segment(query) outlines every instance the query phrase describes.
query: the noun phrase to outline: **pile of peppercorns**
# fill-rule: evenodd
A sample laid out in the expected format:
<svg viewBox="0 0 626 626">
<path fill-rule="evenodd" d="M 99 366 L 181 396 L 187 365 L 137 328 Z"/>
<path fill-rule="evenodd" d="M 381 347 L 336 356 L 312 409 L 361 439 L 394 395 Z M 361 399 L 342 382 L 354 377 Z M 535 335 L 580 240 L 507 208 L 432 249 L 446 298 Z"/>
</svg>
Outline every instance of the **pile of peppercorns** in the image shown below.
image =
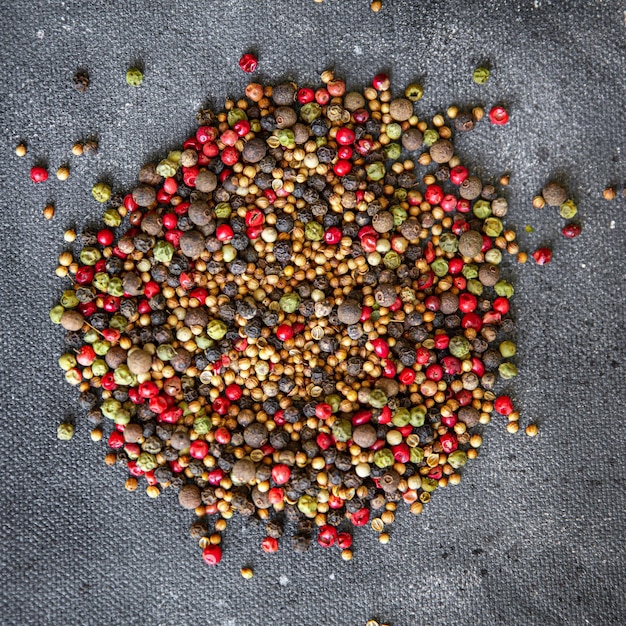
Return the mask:
<svg viewBox="0 0 626 626">
<path fill-rule="evenodd" d="M 240 101 L 227 100 L 224 112 L 199 111 L 197 132 L 164 159 L 141 168 L 138 186 L 124 198 L 111 198 L 110 188 L 94 190 L 95 198 L 108 204 L 101 229 L 83 231 L 77 252 L 64 251 L 60 266 L 73 281 L 49 315 L 66 330 L 67 352 L 58 359 L 68 382 L 77 387 L 95 441 L 107 436 L 107 464 L 127 468 L 129 491 L 144 481 L 151 498 L 171 488 L 182 506 L 198 515 L 190 529 L 209 565 L 221 561 L 221 533 L 235 513 L 265 522 L 264 552 L 275 552 L 286 529 L 291 531 L 293 549 L 305 552 L 314 536 L 322 547 L 339 546 L 345 560 L 352 558 L 350 527 L 370 524 L 385 544 L 397 504 L 403 501 L 418 515 L 436 489 L 459 483 L 466 460 L 476 458 L 481 443 L 480 426 L 489 423 L 493 411 L 508 417 L 510 432 L 517 432 L 519 416 L 508 396 L 495 396 L 496 381 L 516 376 L 515 345 L 504 338 L 514 325 L 508 314 L 513 287 L 500 273 L 503 251 L 518 254 L 515 233 L 502 226 L 508 203 L 495 187 L 472 175 L 454 152 L 453 135 L 470 131 L 485 116 L 481 107 L 461 112 L 455 107 L 427 122 L 418 118 L 414 106 L 424 93 L 418 84 L 408 85 L 404 97 L 392 97 L 389 77 L 380 73 L 363 92 L 346 92 L 345 82 L 327 71 L 318 90 L 285 82 L 273 87 L 251 82 Z M 509 114 L 494 106 L 491 123 L 505 125 Z M 62 424 L 58 437 L 69 440 L 74 426 Z"/>
</svg>

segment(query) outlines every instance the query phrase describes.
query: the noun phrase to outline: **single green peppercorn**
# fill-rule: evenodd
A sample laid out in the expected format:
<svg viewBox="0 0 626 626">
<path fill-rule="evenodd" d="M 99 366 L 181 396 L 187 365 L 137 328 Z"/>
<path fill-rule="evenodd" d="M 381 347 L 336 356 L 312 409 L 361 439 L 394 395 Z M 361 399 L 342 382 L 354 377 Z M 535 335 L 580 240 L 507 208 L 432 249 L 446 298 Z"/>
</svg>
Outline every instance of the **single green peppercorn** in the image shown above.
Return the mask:
<svg viewBox="0 0 626 626">
<path fill-rule="evenodd" d="M 55 324 L 60 324 L 62 315 L 65 311 L 64 307 L 60 305 L 57 305 L 51 309 L 49 315 L 51 321 Z"/>
<path fill-rule="evenodd" d="M 498 369 L 500 375 L 504 380 L 510 379 L 517 376 L 518 372 L 517 367 L 513 363 L 507 362 L 501 364 Z"/>
<path fill-rule="evenodd" d="M 462 273 L 465 278 L 469 280 L 478 277 L 479 267 L 475 264 L 465 264 L 462 270 Z"/>
<path fill-rule="evenodd" d="M 475 216 L 480 219 L 484 219 L 488 218 L 491 214 L 491 205 L 488 201 L 484 200 L 477 200 L 474 204 L 473 209 L 472 209 Z"/>
<path fill-rule="evenodd" d="M 429 147 L 433 145 L 437 141 L 440 139 L 439 133 L 433 129 L 429 129 L 424 132 L 423 141 L 424 144 Z"/>
<path fill-rule="evenodd" d="M 412 407 L 410 411 L 410 416 L 409 421 L 412 426 L 420 428 L 424 424 L 427 411 L 425 406 L 418 406 L 416 407 Z"/>
<path fill-rule="evenodd" d="M 341 401 L 341 397 L 337 394 L 332 394 L 325 397 L 324 401 L 331 406 L 331 412 L 334 413 L 338 412 L 340 407 Z"/>
<path fill-rule="evenodd" d="M 369 403 L 370 405 L 376 408 L 382 408 L 388 403 L 388 398 L 385 392 L 381 389 L 374 389 L 370 392 Z"/>
<path fill-rule="evenodd" d="M 391 210 L 394 222 L 394 226 L 397 227 L 401 225 L 407 219 L 408 215 L 405 209 L 399 206 L 394 206 Z"/>
<path fill-rule="evenodd" d="M 496 217 L 489 217 L 484 220 L 483 227 L 483 232 L 491 238 L 495 238 L 499 236 L 503 229 L 503 225 L 500 219 Z"/>
<path fill-rule="evenodd" d="M 212 426 L 212 421 L 210 417 L 205 415 L 202 415 L 195 418 L 193 424 L 193 428 L 195 432 L 201 435 L 206 434 L 211 430 Z"/>
<path fill-rule="evenodd" d="M 424 450 L 419 447 L 415 447 L 410 449 L 410 463 L 418 464 L 422 462 L 424 457 Z"/>
<path fill-rule="evenodd" d="M 215 340 L 220 340 L 224 337 L 228 330 L 226 324 L 221 320 L 211 320 L 207 326 L 207 333 L 209 337 Z"/>
<path fill-rule="evenodd" d="M 392 420 L 393 425 L 397 427 L 402 427 L 406 426 L 409 422 L 411 417 L 410 412 L 407 408 L 402 407 L 402 408 L 397 409 L 393 415 Z"/>
<path fill-rule="evenodd" d="M 391 270 L 397 269 L 400 265 L 402 261 L 400 256 L 397 252 L 393 251 L 388 251 L 383 258 L 383 262 L 386 267 Z"/>
<path fill-rule="evenodd" d="M 101 203 L 107 202 L 111 197 L 111 187 L 107 184 L 103 182 L 97 182 L 92 188 L 92 194 L 95 200 Z"/>
<path fill-rule="evenodd" d="M 514 289 L 512 285 L 507 281 L 503 279 L 499 280 L 494 287 L 495 292 L 499 296 L 508 298 L 512 297 L 514 293 Z"/>
<path fill-rule="evenodd" d="M 352 434 L 352 425 L 350 421 L 346 419 L 339 419 L 332 425 L 332 433 L 336 441 L 346 442 L 351 438 Z"/>
<path fill-rule="evenodd" d="M 301 513 L 308 517 L 314 516 L 317 512 L 317 505 L 318 503 L 316 498 L 312 496 L 305 494 L 298 499 L 297 507 Z"/>
<path fill-rule="evenodd" d="M 280 298 L 279 303 L 280 308 L 286 313 L 291 313 L 295 312 L 298 308 L 300 304 L 300 296 L 294 292 L 290 292 L 292 293 L 285 294 Z"/>
<path fill-rule="evenodd" d="M 106 363 L 103 359 L 97 359 L 91 364 L 92 373 L 96 376 L 102 376 L 109 371 L 108 365 Z"/>
<path fill-rule="evenodd" d="M 103 415 L 109 419 L 113 420 L 116 414 L 122 407 L 121 403 L 117 400 L 113 398 L 109 398 L 104 400 L 101 406 L 101 411 Z"/>
<path fill-rule="evenodd" d="M 239 121 L 248 120 L 248 116 L 244 110 L 239 108 L 234 108 L 229 111 L 227 115 L 227 119 L 228 123 L 231 128 Z"/>
<path fill-rule="evenodd" d="M 137 459 L 136 463 L 139 468 L 145 472 L 148 472 L 154 469 L 158 466 L 155 456 L 151 454 L 146 452 L 142 452 Z"/>
<path fill-rule="evenodd" d="M 102 257 L 101 252 L 97 248 L 91 247 L 86 247 L 81 250 L 79 256 L 80 260 L 83 265 L 94 266 Z"/>
<path fill-rule="evenodd" d="M 168 158 L 164 159 L 157 165 L 156 170 L 157 173 L 164 178 L 173 177 L 175 176 L 178 168 L 176 162 Z"/>
<path fill-rule="evenodd" d="M 571 219 L 576 216 L 577 212 L 578 212 L 577 205 L 570 199 L 560 205 L 559 213 L 562 218 L 567 219 Z"/>
<path fill-rule="evenodd" d="M 444 258 L 440 257 L 436 259 L 431 263 L 431 268 L 434 274 L 439 277 L 442 277 L 446 275 L 448 271 L 448 263 Z"/>
<path fill-rule="evenodd" d="M 114 370 L 114 380 L 116 384 L 126 386 L 132 386 L 136 384 L 137 380 L 136 376 L 131 373 L 127 365 L 123 364 Z"/>
<path fill-rule="evenodd" d="M 156 353 L 159 359 L 163 361 L 169 361 L 175 356 L 176 352 L 173 346 L 169 344 L 162 344 L 157 347 Z"/>
<path fill-rule="evenodd" d="M 200 335 L 195 337 L 195 342 L 199 349 L 204 350 L 214 345 L 214 342 L 215 341 L 204 335 Z"/>
<path fill-rule="evenodd" d="M 428 492 L 433 492 L 438 486 L 438 481 L 434 479 L 427 477 L 422 477 L 421 482 L 421 487 L 423 491 Z"/>
<path fill-rule="evenodd" d="M 92 344 L 96 342 L 100 337 L 100 336 L 94 329 L 90 329 L 84 334 L 83 339 L 85 343 Z"/>
<path fill-rule="evenodd" d="M 458 250 L 458 239 L 455 234 L 450 232 L 446 232 L 441 235 L 439 239 L 439 247 L 446 252 L 453 253 Z"/>
<path fill-rule="evenodd" d="M 375 452 L 374 457 L 374 464 L 378 467 L 382 469 L 393 465 L 395 461 L 393 453 L 389 448 L 383 448 Z"/>
<path fill-rule="evenodd" d="M 469 353 L 471 349 L 471 345 L 468 339 L 461 335 L 456 335 L 450 339 L 449 346 L 449 350 L 452 355 L 458 358 L 462 359 Z"/>
<path fill-rule="evenodd" d="M 489 263 L 496 265 L 500 264 L 502 261 L 502 252 L 497 248 L 492 248 L 485 253 L 485 260 Z"/>
<path fill-rule="evenodd" d="M 74 435 L 74 425 L 68 422 L 64 422 L 59 425 L 57 431 L 57 439 L 64 441 L 68 441 L 72 439 Z"/>
<path fill-rule="evenodd" d="M 121 278 L 117 277 L 114 277 L 110 279 L 107 289 L 107 293 L 113 296 L 119 297 L 123 296 L 124 292 L 124 288 L 123 287 Z"/>
<path fill-rule="evenodd" d="M 103 293 L 107 291 L 110 279 L 109 273 L 101 272 L 97 272 L 94 276 L 92 283 L 93 287 L 98 291 Z"/>
<path fill-rule="evenodd" d="M 61 306 L 67 309 L 71 309 L 77 307 L 79 303 L 74 290 L 72 289 L 64 291 L 60 299 Z"/>
<path fill-rule="evenodd" d="M 516 354 L 516 345 L 511 341 L 506 340 L 500 343 L 499 348 L 500 354 L 505 358 L 510 358 Z"/>
<path fill-rule="evenodd" d="M 111 347 L 111 344 L 108 340 L 101 339 L 94 342 L 92 346 L 95 353 L 99 356 L 103 356 L 107 354 Z"/>
<path fill-rule="evenodd" d="M 65 353 L 59 357 L 58 362 L 59 365 L 62 370 L 67 371 L 76 366 L 77 362 L 74 356 L 69 353 Z"/>
<path fill-rule="evenodd" d="M 291 129 L 282 129 L 276 131 L 276 136 L 281 146 L 286 147 L 290 146 L 295 143 L 295 135 Z"/>
<path fill-rule="evenodd" d="M 386 172 L 384 164 L 380 162 L 375 162 L 366 166 L 366 170 L 368 178 L 373 181 L 378 181 L 385 177 Z"/>
<path fill-rule="evenodd" d="M 484 286 L 478 279 L 472 278 L 467 281 L 467 290 L 472 294 L 476 296 L 480 296 L 483 294 Z"/>
<path fill-rule="evenodd" d="M 128 85 L 133 86 L 138 86 L 142 84 L 143 80 L 143 74 L 140 69 L 136 68 L 137 67 L 132 67 L 127 70 L 126 75 L 126 81 Z"/>
<path fill-rule="evenodd" d="M 307 240 L 312 241 L 321 241 L 324 236 L 324 230 L 322 225 L 318 222 L 313 220 L 308 222 L 305 226 L 305 236 Z"/>
<path fill-rule="evenodd" d="M 447 458 L 447 462 L 455 469 L 462 467 L 466 464 L 467 460 L 467 456 L 465 452 L 461 450 L 457 450 L 449 454 Z"/>
<path fill-rule="evenodd" d="M 303 121 L 309 124 L 320 117 L 322 113 L 322 109 L 320 105 L 316 103 L 306 103 L 300 110 L 300 116 Z"/>
<path fill-rule="evenodd" d="M 423 90 L 422 86 L 416 83 L 412 83 L 406 87 L 405 91 L 405 95 L 410 101 L 414 102 L 420 100 L 423 96 Z"/>
<path fill-rule="evenodd" d="M 103 220 L 106 226 L 113 228 L 119 227 L 121 223 L 122 219 L 120 214 L 118 210 L 114 208 L 109 208 L 104 211 L 103 216 Z"/>
<path fill-rule="evenodd" d="M 168 242 L 163 240 L 159 240 L 156 244 L 153 249 L 153 254 L 155 259 L 160 262 L 164 263 L 168 263 L 172 260 L 175 250 L 173 246 Z"/>
<path fill-rule="evenodd" d="M 480 85 L 485 84 L 488 80 L 490 76 L 490 70 L 485 67 L 477 67 L 473 73 L 473 79 L 475 83 Z"/>
<path fill-rule="evenodd" d="M 119 330 L 123 332 L 128 324 L 128 320 L 124 316 L 120 314 L 116 314 L 109 320 L 109 325 L 111 328 Z"/>
<path fill-rule="evenodd" d="M 402 149 L 400 145 L 396 143 L 391 143 L 386 145 L 383 151 L 384 154 L 387 159 L 395 160 L 399 159 L 401 155 Z"/>
<path fill-rule="evenodd" d="M 214 210 L 217 218 L 220 219 L 225 219 L 229 218 L 232 212 L 232 208 L 230 204 L 226 202 L 221 202 L 216 205 Z"/>
<path fill-rule="evenodd" d="M 386 133 L 388 137 L 392 140 L 396 140 L 400 138 L 402 134 L 402 128 L 400 124 L 394 122 L 386 125 Z"/>
</svg>

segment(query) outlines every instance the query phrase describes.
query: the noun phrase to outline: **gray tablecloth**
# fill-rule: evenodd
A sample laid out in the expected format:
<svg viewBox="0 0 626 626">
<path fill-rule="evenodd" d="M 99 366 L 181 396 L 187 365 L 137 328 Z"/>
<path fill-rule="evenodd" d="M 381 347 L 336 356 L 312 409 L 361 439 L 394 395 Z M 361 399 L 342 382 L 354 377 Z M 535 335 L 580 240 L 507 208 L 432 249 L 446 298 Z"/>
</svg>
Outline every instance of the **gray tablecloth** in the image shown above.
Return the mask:
<svg viewBox="0 0 626 626">
<path fill-rule="evenodd" d="M 4 8 L 0 43 L 1 205 L 0 439 L 3 470 L 0 485 L 0 623 L 74 625 L 362 625 L 373 616 L 400 626 L 571 624 L 626 624 L 625 409 L 624 315 L 626 198 L 606 203 L 600 194 L 607 183 L 625 183 L 625 5 L 617 0 L 566 2 L 556 0 L 385 2 L 380 14 L 371 13 L 367 0 L 216 2 L 14 2 Z M 499 387 L 512 393 L 526 423 L 535 419 L 541 427 L 538 439 L 507 435 L 502 419 L 485 428 L 481 456 L 466 467 L 461 485 L 436 493 L 420 518 L 403 508 L 384 547 L 367 528 L 356 532 L 354 561 L 342 562 L 337 550 L 265 555 L 258 549 L 263 529 L 234 519 L 224 537 L 224 562 L 217 569 L 202 565 L 197 544 L 186 534 L 192 515 L 181 510 L 170 495 L 155 500 L 123 490 L 124 473 L 103 465 L 104 445 L 90 443 L 88 426 L 78 414 L 75 391 L 66 385 L 55 361 L 63 346 L 62 333 L 46 317 L 63 286 L 53 275 L 65 227 L 93 222 L 101 212 L 89 193 L 94 181 L 108 178 L 117 190 L 128 190 L 140 165 L 178 145 L 194 127 L 194 111 L 203 103 L 241 94 L 247 77 L 236 67 L 240 54 L 250 49 L 259 51 L 259 77 L 273 82 L 286 77 L 315 85 L 322 70 L 332 67 L 356 87 L 381 70 L 390 70 L 395 91 L 417 78 L 426 86 L 418 111 L 426 117 L 451 105 L 507 103 L 512 121 L 503 129 L 484 124 L 458 140 L 459 153 L 478 173 L 495 182 L 501 172 L 511 172 L 509 225 L 516 227 L 523 250 L 546 243 L 555 249 L 549 266 L 507 264 L 514 285 L 520 377 Z M 530 200 L 552 174 L 564 178 L 579 203 L 583 234 L 577 241 L 565 240 L 559 233 L 563 223 L 554 209 L 533 210 Z M 101 150 L 96 158 L 69 156 L 73 141 L 97 136 Z M 77 414 L 77 433 L 71 444 L 56 441 L 57 423 Z M 27 177 L 30 165 L 47 161 L 52 175 L 48 184 L 34 186 Z M 126 67 L 139 61 L 145 68 L 145 83 L 137 90 L 124 84 Z M 83 96 L 72 90 L 71 77 L 78 67 L 88 68 L 92 84 Z M 493 76 L 485 87 L 472 83 L 473 68 L 487 60 Z M 73 171 L 68 182 L 57 182 L 53 172 L 67 162 Z M 41 210 L 50 199 L 56 204 L 56 218 L 46 223 Z M 28 157 L 19 160 L 12 151 L 20 139 L 28 143 Z M 244 581 L 238 572 L 244 564 L 255 568 L 254 579 Z"/>
</svg>

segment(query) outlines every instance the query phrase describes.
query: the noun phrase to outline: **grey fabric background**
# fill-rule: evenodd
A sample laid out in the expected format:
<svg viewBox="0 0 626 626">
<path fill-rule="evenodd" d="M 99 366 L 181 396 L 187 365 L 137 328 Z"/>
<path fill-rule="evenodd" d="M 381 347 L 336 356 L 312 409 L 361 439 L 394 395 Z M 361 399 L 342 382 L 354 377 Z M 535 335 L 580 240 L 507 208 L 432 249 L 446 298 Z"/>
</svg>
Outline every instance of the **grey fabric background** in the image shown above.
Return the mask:
<svg viewBox="0 0 626 626">
<path fill-rule="evenodd" d="M 624 312 L 626 199 L 605 203 L 600 194 L 606 183 L 626 180 L 625 4 L 616 0 L 561 2 L 557 0 L 385 2 L 381 14 L 371 14 L 367 0 L 212 2 L 25 2 L 4 3 L 0 52 L 1 198 L 0 450 L 3 468 L 0 483 L 0 624 L 109 625 L 361 625 L 374 616 L 398 626 L 626 624 L 626 490 Z M 512 121 L 505 129 L 484 124 L 458 140 L 459 153 L 482 175 L 495 181 L 501 172 L 511 171 L 509 225 L 517 227 L 524 250 L 546 243 L 554 247 L 554 261 L 547 267 L 507 265 L 514 286 L 520 377 L 499 388 L 513 394 L 526 422 L 534 418 L 541 425 L 538 439 L 508 435 L 500 419 L 485 428 L 482 455 L 465 469 L 461 485 L 437 492 L 420 518 L 401 510 L 386 547 L 366 528 L 356 532 L 354 561 L 342 563 L 337 550 L 265 555 L 258 549 L 263 529 L 233 520 L 225 534 L 225 556 L 218 569 L 203 566 L 197 545 L 186 534 L 191 518 L 169 495 L 155 500 L 123 490 L 124 473 L 103 465 L 104 445 L 90 443 L 88 427 L 77 414 L 77 433 L 71 444 L 56 441 L 56 424 L 77 412 L 75 391 L 65 384 L 55 361 L 63 346 L 62 333 L 48 322 L 47 312 L 59 296 L 63 285 L 53 274 L 65 227 L 93 222 L 101 212 L 89 193 L 96 179 L 110 179 L 117 191 L 130 188 L 140 164 L 179 144 L 194 127 L 194 111 L 208 99 L 218 106 L 227 95 L 241 95 L 247 77 L 236 67 L 240 54 L 252 48 L 260 54 L 259 78 L 274 81 L 287 77 L 315 85 L 321 71 L 331 66 L 356 87 L 382 69 L 390 70 L 395 91 L 417 77 L 425 83 L 425 95 L 417 108 L 422 116 L 444 110 L 448 104 L 507 103 Z M 563 176 L 579 202 L 584 234 L 576 241 L 565 240 L 559 232 L 563 222 L 553 210 L 534 211 L 530 201 L 547 176 Z M 96 159 L 70 157 L 74 139 L 98 136 L 101 150 Z M 124 70 L 137 61 L 145 66 L 145 84 L 136 90 L 125 85 Z M 48 161 L 52 179 L 36 187 L 27 179 L 30 165 Z M 92 84 L 84 96 L 73 91 L 70 78 L 78 67 L 88 68 Z M 471 70 L 483 60 L 492 63 L 493 77 L 483 88 L 472 83 Z M 71 163 L 71 179 L 61 184 L 53 175 L 58 165 Z M 56 202 L 56 217 L 48 224 L 40 214 L 48 199 Z M 12 150 L 21 138 L 29 143 L 28 157 L 19 160 Z M 245 564 L 255 568 L 254 579 L 243 581 L 238 570 Z"/>
</svg>

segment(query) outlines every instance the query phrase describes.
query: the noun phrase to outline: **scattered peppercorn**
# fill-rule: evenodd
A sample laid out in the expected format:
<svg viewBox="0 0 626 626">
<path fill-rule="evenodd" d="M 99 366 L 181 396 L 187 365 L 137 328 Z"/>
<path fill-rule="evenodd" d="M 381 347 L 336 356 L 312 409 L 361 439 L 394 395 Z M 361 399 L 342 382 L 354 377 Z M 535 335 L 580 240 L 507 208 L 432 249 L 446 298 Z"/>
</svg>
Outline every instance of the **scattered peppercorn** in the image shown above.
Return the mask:
<svg viewBox="0 0 626 626">
<path fill-rule="evenodd" d="M 246 53 L 240 58 L 239 62 L 239 66 L 244 72 L 248 73 L 252 73 L 256 70 L 258 65 L 258 61 L 255 55 L 251 53 Z"/>
<path fill-rule="evenodd" d="M 50 220 L 54 217 L 55 211 L 54 206 L 51 204 L 47 204 L 43 210 L 43 216 L 44 216 L 46 220 Z"/>
<path fill-rule="evenodd" d="M 74 74 L 73 79 L 73 85 L 75 90 L 79 93 L 85 93 L 89 86 L 89 76 L 85 70 L 79 70 Z"/>
<path fill-rule="evenodd" d="M 103 214 L 103 225 L 80 233 L 81 250 L 61 254 L 57 274 L 73 278 L 49 317 L 66 331 L 67 352 L 58 360 L 67 381 L 78 388 L 93 425 L 109 424 L 107 465 L 125 464 L 130 476 L 127 486 L 146 481 L 146 495 L 157 498 L 166 488 L 176 491 L 180 505 L 198 516 L 192 535 L 199 540 L 205 564 L 221 561 L 221 535 L 233 514 L 259 517 L 267 525 L 262 550 L 276 552 L 286 521 L 295 522 L 294 551 L 307 552 L 313 540 L 326 547 L 338 546 L 343 560 L 352 559 L 350 526 L 372 525 L 386 544 L 385 526 L 394 522 L 397 502 L 404 501 L 419 515 L 435 490 L 460 481 L 460 467 L 477 456 L 483 439 L 474 429 L 490 421 L 497 379 L 516 376 L 515 345 L 502 338 L 512 327 L 508 304 L 514 287 L 501 276 L 502 252 L 520 255 L 514 232 L 503 225 L 508 203 L 463 165 L 454 150 L 453 133 L 440 113 L 427 123 L 413 115 L 413 103 L 424 94 L 420 85 L 410 85 L 402 98 L 391 99 L 389 76 L 379 73 L 362 93 L 346 92 L 345 83 L 327 69 L 317 90 L 286 83 L 272 87 L 252 83 L 241 100 L 228 100 L 222 112 L 200 111 L 198 131 L 159 161 L 142 167 L 136 188 Z M 470 131 L 485 112 L 449 110 L 458 131 Z M 111 200 L 111 187 L 97 182 L 91 193 L 102 204 Z M 508 113 L 491 109 L 496 124 L 505 123 Z M 405 160 L 401 146 L 422 153 Z M 213 535 L 206 530 L 211 516 L 216 516 Z M 420 179 L 416 166 L 433 167 Z M 77 233 L 67 230 L 65 241 L 74 242 Z"/>
<path fill-rule="evenodd" d="M 69 178 L 70 172 L 69 167 L 65 166 L 62 166 L 57 169 L 56 176 L 58 180 L 63 181 L 67 180 Z"/>
<path fill-rule="evenodd" d="M 603 192 L 603 198 L 608 201 L 612 201 L 616 196 L 616 191 L 614 187 L 608 186 L 610 187 L 605 188 Z"/>
<path fill-rule="evenodd" d="M 81 156 L 83 153 L 83 145 L 81 142 L 77 142 L 75 143 L 74 143 L 71 149 L 71 153 L 75 156 Z"/>
<path fill-rule="evenodd" d="M 490 76 L 490 72 L 488 68 L 484 67 L 477 67 L 473 73 L 473 78 L 474 82 L 481 85 L 486 83 Z"/>
<path fill-rule="evenodd" d="M 127 70 L 125 78 L 126 78 L 126 83 L 131 86 L 140 86 L 143 81 L 143 73 L 138 67 L 132 67 Z"/>
<path fill-rule="evenodd" d="M 57 436 L 59 440 L 68 441 L 72 439 L 74 435 L 74 425 L 68 422 L 64 422 L 59 425 L 57 431 Z"/>
<path fill-rule="evenodd" d="M 252 568 L 248 567 L 242 567 L 240 571 L 241 574 L 244 579 L 250 579 L 252 578 L 254 574 Z"/>
<path fill-rule="evenodd" d="M 22 157 L 26 155 L 27 151 L 27 148 L 25 143 L 20 143 L 15 147 L 15 152 L 18 157 Z"/>
<path fill-rule="evenodd" d="M 378 13 L 382 8 L 382 4 L 381 0 L 372 0 L 370 7 L 371 9 L 374 13 Z"/>
<path fill-rule="evenodd" d="M 535 423 L 531 423 L 526 427 L 525 431 L 527 436 L 532 437 L 533 437 L 537 436 L 538 432 L 538 428 L 536 424 Z"/>
</svg>

